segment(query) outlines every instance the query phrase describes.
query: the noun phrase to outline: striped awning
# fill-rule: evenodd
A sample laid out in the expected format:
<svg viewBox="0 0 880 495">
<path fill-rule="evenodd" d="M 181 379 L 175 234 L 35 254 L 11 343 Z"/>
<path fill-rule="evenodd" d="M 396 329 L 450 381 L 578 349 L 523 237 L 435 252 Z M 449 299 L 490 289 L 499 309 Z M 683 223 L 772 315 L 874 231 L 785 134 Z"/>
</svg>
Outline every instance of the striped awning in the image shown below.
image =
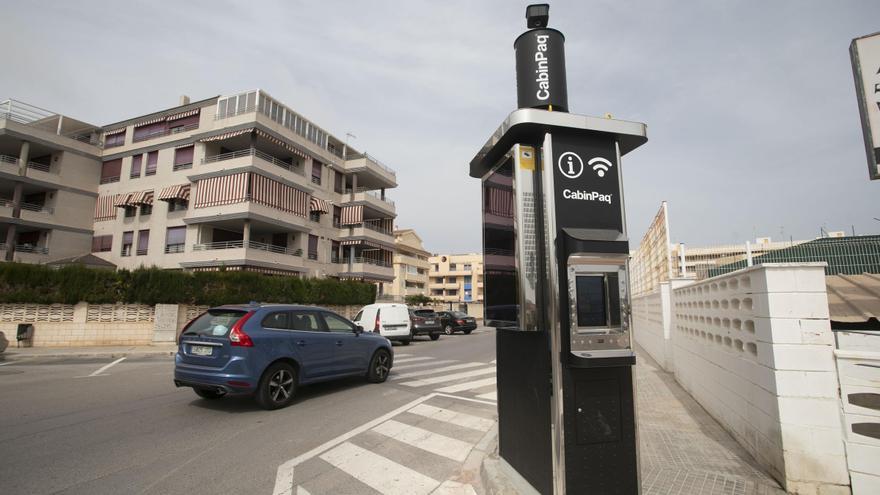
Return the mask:
<svg viewBox="0 0 880 495">
<path fill-rule="evenodd" d="M 371 250 L 382 249 L 389 250 L 389 248 L 380 244 L 372 242 L 368 240 L 361 239 L 359 240 L 345 240 L 341 242 L 341 245 L 344 246 L 363 245 L 373 249 Z"/>
<path fill-rule="evenodd" d="M 133 206 L 132 199 L 136 193 L 124 193 L 116 196 L 114 203 L 114 207 L 126 207 Z"/>
<path fill-rule="evenodd" d="M 357 206 L 347 206 L 342 208 L 341 214 L 340 225 L 350 225 L 359 224 L 363 222 L 363 205 Z"/>
<path fill-rule="evenodd" d="M 271 207 L 303 217 L 308 216 L 309 194 L 289 185 L 255 173 L 251 173 L 251 178 L 250 197 L 251 201 Z"/>
<path fill-rule="evenodd" d="M 164 121 L 167 119 L 164 116 L 160 117 L 156 117 L 137 122 L 134 127 L 138 127 Z"/>
<path fill-rule="evenodd" d="M 165 120 L 175 120 L 186 117 L 198 114 L 200 113 L 200 108 L 196 108 L 191 110 L 171 115 L 167 116 Z"/>
<path fill-rule="evenodd" d="M 95 221 L 111 220 L 116 218 L 116 214 L 115 205 L 118 195 L 112 194 L 114 195 L 100 196 L 96 199 L 95 216 Z"/>
<path fill-rule="evenodd" d="M 312 197 L 310 201 L 310 211 L 312 212 L 329 213 L 330 209 L 330 204 L 328 201 L 318 198 Z"/>
<path fill-rule="evenodd" d="M 280 139 L 277 138 L 259 129 L 255 129 L 258 136 L 271 142 L 286 149 L 291 152 L 303 158 L 308 158 L 308 155 L 304 152 Z"/>
<path fill-rule="evenodd" d="M 247 200 L 248 192 L 248 179 L 249 173 L 244 172 L 233 174 L 199 180 L 197 184 L 196 194 L 194 207 L 198 208 L 239 203 Z"/>
<path fill-rule="evenodd" d="M 104 132 L 104 136 L 106 136 L 118 134 L 126 131 L 126 127 L 122 127 L 120 128 L 119 128 L 107 131 Z"/>
<path fill-rule="evenodd" d="M 217 141 L 229 138 L 251 133 L 256 129 L 253 128 L 248 128 L 244 129 L 241 129 L 213 136 L 206 137 L 199 140 L 202 142 L 206 142 Z"/>
<path fill-rule="evenodd" d="M 153 204 L 154 194 L 154 190 L 148 190 L 135 193 L 130 201 L 130 205 L 148 205 L 148 206 Z"/>
<path fill-rule="evenodd" d="M 188 184 L 181 184 L 163 188 L 160 192 L 157 198 L 158 200 L 167 201 L 181 200 L 185 201 L 189 200 L 191 186 Z"/>
</svg>

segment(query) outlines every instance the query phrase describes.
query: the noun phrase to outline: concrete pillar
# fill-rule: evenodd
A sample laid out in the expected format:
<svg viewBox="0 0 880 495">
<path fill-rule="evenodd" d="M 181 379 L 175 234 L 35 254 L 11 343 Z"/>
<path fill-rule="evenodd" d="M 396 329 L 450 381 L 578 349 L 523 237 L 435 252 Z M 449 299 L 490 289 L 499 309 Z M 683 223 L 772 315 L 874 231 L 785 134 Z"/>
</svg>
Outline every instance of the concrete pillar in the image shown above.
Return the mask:
<svg viewBox="0 0 880 495">
<path fill-rule="evenodd" d="M 385 187 L 381 188 L 381 198 L 384 202 L 385 199 Z"/>
<path fill-rule="evenodd" d="M 250 242 L 251 232 L 251 224 L 249 219 L 245 219 L 243 227 L 243 244 L 246 248 Z"/>
<path fill-rule="evenodd" d="M 358 179 L 356 174 L 352 174 L 352 187 L 351 200 L 354 200 L 354 196 L 356 192 L 358 185 Z"/>
<path fill-rule="evenodd" d="M 342 193 L 344 194 L 347 188 L 347 186 L 348 180 L 347 182 L 348 176 L 345 174 L 343 174 L 342 185 Z"/>
<path fill-rule="evenodd" d="M 13 261 L 15 249 L 16 227 L 18 227 L 14 224 L 9 224 L 7 231 L 5 261 L 9 262 Z"/>
<path fill-rule="evenodd" d="M 27 164 L 29 161 L 29 151 L 30 143 L 27 141 L 23 141 L 20 148 L 19 157 L 19 170 L 18 172 L 20 176 L 25 176 L 27 171 Z"/>
</svg>

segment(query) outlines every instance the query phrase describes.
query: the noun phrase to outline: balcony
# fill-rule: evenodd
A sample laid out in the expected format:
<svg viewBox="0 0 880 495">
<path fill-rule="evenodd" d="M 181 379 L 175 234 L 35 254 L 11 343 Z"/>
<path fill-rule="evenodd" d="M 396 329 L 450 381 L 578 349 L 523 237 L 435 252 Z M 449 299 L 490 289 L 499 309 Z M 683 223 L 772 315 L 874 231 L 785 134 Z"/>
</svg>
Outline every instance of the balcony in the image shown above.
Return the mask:
<svg viewBox="0 0 880 495">
<path fill-rule="evenodd" d="M 396 172 L 373 157 L 365 153 L 350 153 L 345 162 L 345 168 L 346 172 L 367 174 L 378 180 L 388 187 L 394 187 L 397 185 L 396 178 Z"/>
<path fill-rule="evenodd" d="M 303 266 L 302 250 L 252 241 L 246 243 L 242 239 L 233 241 L 228 241 L 197 244 L 192 244 L 192 252 L 186 258 L 185 266 L 213 266 L 253 264 L 281 269 L 294 270 Z"/>
<path fill-rule="evenodd" d="M 363 257 L 356 257 L 351 260 L 347 258 L 339 260 L 340 270 L 340 276 L 358 278 L 382 280 L 383 281 L 390 281 L 394 279 L 393 269 L 390 264 L 382 261 Z"/>
<path fill-rule="evenodd" d="M 140 142 L 157 138 L 186 132 L 200 128 L 198 122 L 193 124 L 158 130 L 133 137 L 133 142 Z"/>
<path fill-rule="evenodd" d="M 6 128 L 26 135 L 38 137 L 56 146 L 64 146 L 95 156 L 101 146 L 98 136 L 100 128 L 17 100 L 9 99 L 0 102 L 0 128 Z"/>
<path fill-rule="evenodd" d="M 249 165 L 254 161 L 252 158 L 258 159 L 264 162 L 295 173 L 304 177 L 304 171 L 302 166 L 291 164 L 286 162 L 258 149 L 252 148 L 241 150 L 206 157 L 202 159 L 202 164 L 208 164 L 233 160 L 238 160 L 242 162 L 241 166 Z M 237 164 L 225 164 L 229 169 L 238 165 Z"/>
<path fill-rule="evenodd" d="M 342 201 L 344 204 L 353 203 L 364 203 L 375 209 L 392 214 L 396 212 L 395 207 L 395 203 L 387 197 L 383 199 L 380 191 L 360 187 L 355 190 L 350 188 L 346 189 Z"/>
<path fill-rule="evenodd" d="M 380 242 L 390 246 L 394 246 L 394 240 L 392 232 L 369 222 L 364 223 L 351 226 L 343 226 L 340 230 L 340 239 L 363 238 Z"/>
</svg>

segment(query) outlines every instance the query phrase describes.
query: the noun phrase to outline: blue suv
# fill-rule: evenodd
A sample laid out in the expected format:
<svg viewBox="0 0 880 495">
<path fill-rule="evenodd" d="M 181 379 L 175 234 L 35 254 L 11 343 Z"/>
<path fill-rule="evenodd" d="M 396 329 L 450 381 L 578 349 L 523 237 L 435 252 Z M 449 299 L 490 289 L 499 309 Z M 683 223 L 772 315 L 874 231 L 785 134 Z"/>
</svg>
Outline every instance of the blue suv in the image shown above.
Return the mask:
<svg viewBox="0 0 880 495">
<path fill-rule="evenodd" d="M 175 362 L 174 382 L 177 387 L 192 387 L 198 396 L 208 399 L 217 399 L 229 394 L 252 394 L 260 406 L 266 409 L 276 409 L 291 404 L 298 386 L 343 377 L 360 375 L 375 383 L 385 382 L 393 363 L 393 351 L 390 341 L 378 334 L 368 333 L 345 318 L 322 308 L 288 305 L 253 304 L 249 305 L 226 305 L 210 309 L 186 325 L 180 334 Z"/>
</svg>

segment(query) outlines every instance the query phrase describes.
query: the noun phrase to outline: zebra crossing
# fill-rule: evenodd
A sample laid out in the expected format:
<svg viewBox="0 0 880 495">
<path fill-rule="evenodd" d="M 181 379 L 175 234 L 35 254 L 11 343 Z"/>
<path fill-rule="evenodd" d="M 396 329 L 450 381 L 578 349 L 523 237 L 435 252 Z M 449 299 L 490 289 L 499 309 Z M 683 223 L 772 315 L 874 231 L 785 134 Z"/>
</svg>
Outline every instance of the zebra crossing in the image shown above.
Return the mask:
<svg viewBox="0 0 880 495">
<path fill-rule="evenodd" d="M 473 484 L 479 474 L 465 469 L 469 456 L 483 456 L 496 433 L 497 411 L 493 402 L 434 392 L 401 407 L 280 466 L 276 477 L 275 495 L 304 495 L 324 493 L 345 494 L 428 495 L 476 495 Z"/>
<path fill-rule="evenodd" d="M 427 391 L 459 395 L 487 401 L 497 401 L 497 396 L 495 392 L 496 382 L 496 369 L 495 362 L 470 362 L 421 356 L 417 357 L 407 354 L 397 354 L 388 381 L 392 385 L 407 389 L 418 390 L 423 389 Z"/>
</svg>

